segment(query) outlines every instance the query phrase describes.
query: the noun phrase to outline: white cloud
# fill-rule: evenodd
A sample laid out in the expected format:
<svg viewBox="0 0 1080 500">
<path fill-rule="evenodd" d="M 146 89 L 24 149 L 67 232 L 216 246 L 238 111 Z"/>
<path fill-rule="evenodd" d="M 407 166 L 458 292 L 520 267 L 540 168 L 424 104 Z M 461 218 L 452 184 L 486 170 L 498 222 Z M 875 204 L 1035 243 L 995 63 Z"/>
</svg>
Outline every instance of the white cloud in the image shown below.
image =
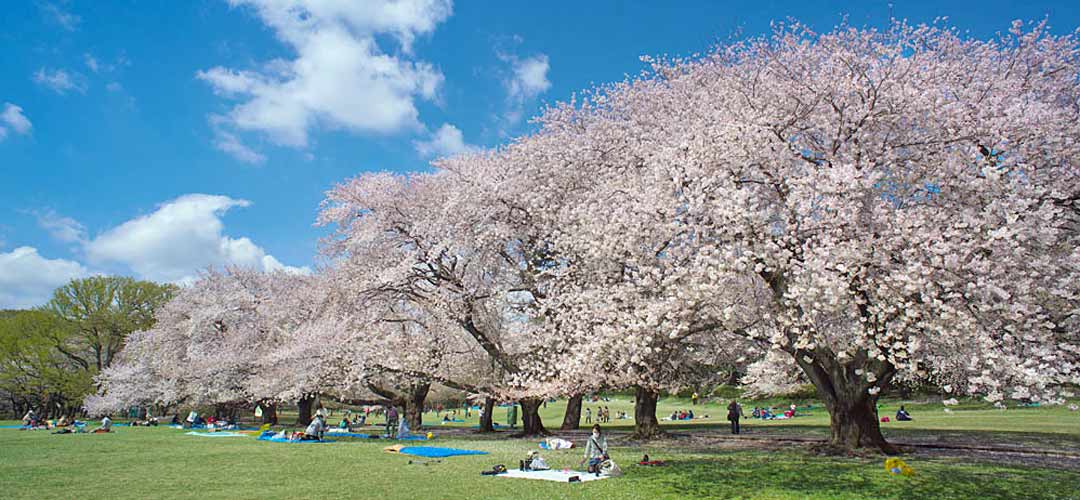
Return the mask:
<svg viewBox="0 0 1080 500">
<path fill-rule="evenodd" d="M 50 89 L 59 94 L 63 95 L 72 90 L 81 93 L 85 93 L 85 85 L 80 80 L 79 76 L 70 74 L 63 69 L 49 70 L 41 67 L 33 76 L 33 80 L 37 83 Z"/>
<path fill-rule="evenodd" d="M 442 125 L 427 141 L 414 141 L 414 146 L 420 155 L 426 157 L 451 156 L 477 149 L 476 147 L 465 143 L 462 132 L 455 126 L 447 123 Z"/>
<path fill-rule="evenodd" d="M 160 205 L 153 213 L 130 220 L 101 234 L 84 247 L 91 263 L 115 262 L 125 264 L 145 279 L 160 281 L 177 282 L 189 279 L 200 270 L 213 266 L 235 265 L 263 270 L 284 269 L 291 272 L 310 272 L 310 268 L 285 266 L 246 237 L 233 238 L 224 234 L 223 215 L 232 208 L 250 206 L 250 202 L 225 196 L 201 194 L 188 194 Z"/>
<path fill-rule="evenodd" d="M 9 129 L 20 135 L 25 135 L 29 133 L 32 128 L 32 124 L 29 120 L 23 113 L 23 109 L 19 106 L 9 103 L 4 103 L 3 110 L 0 114 L 0 140 L 3 140 L 7 135 Z"/>
<path fill-rule="evenodd" d="M 0 308 L 25 308 L 44 304 L 51 296 L 53 290 L 76 278 L 87 276 L 88 270 L 77 262 L 61 259 L 47 259 L 38 254 L 35 248 L 27 246 L 21 246 L 8 253 L 0 253 Z"/>
<path fill-rule="evenodd" d="M 55 4 L 51 3 L 45 3 L 41 5 L 43 12 L 51 17 L 63 28 L 68 31 L 74 31 L 81 21 L 81 17 L 70 13 L 63 10 Z"/>
<path fill-rule="evenodd" d="M 98 61 L 92 54 L 88 53 L 84 53 L 84 60 L 88 68 L 95 73 L 97 73 L 100 71 L 101 67 Z"/>
<path fill-rule="evenodd" d="M 548 90 L 552 86 L 547 76 L 550 66 L 548 55 L 540 54 L 522 59 L 516 55 L 496 51 L 497 58 L 510 65 L 510 70 L 503 79 L 503 84 L 507 92 L 507 99 L 509 108 L 505 113 L 504 120 L 510 124 L 514 124 L 521 119 L 526 104 Z M 521 38 L 515 35 L 514 41 L 520 44 Z"/>
<path fill-rule="evenodd" d="M 512 62 L 513 67 L 512 76 L 506 83 L 508 90 L 509 98 L 517 100 L 528 100 L 536 97 L 550 88 L 551 84 L 547 77 L 547 73 L 550 67 L 548 55 L 542 54 L 521 60 L 514 58 Z"/>
<path fill-rule="evenodd" d="M 299 148 L 307 147 L 311 129 L 343 129 L 353 132 L 389 133 L 408 129 L 421 130 L 415 99 L 435 100 L 444 76 L 427 62 L 408 60 L 415 37 L 431 32 L 451 14 L 451 0 L 381 0 L 359 3 L 316 0 L 229 0 L 231 5 L 250 7 L 281 41 L 295 52 L 293 60 L 275 59 L 254 70 L 237 70 L 219 66 L 197 72 L 196 77 L 211 85 L 216 93 L 236 102 L 224 117 L 223 124 L 233 129 L 263 133 L 276 144 Z M 376 34 L 393 36 L 400 48 L 401 55 L 389 55 L 378 46 Z"/>
<path fill-rule="evenodd" d="M 39 225 L 49 233 L 56 240 L 67 243 L 81 243 L 86 241 L 87 235 L 85 227 L 77 221 L 69 217 L 62 216 L 51 210 L 31 212 L 36 216 Z"/>
<path fill-rule="evenodd" d="M 264 155 L 250 148 L 244 144 L 233 134 L 223 130 L 217 130 L 214 146 L 221 151 L 244 163 L 255 164 L 262 164 L 266 159 Z"/>
</svg>

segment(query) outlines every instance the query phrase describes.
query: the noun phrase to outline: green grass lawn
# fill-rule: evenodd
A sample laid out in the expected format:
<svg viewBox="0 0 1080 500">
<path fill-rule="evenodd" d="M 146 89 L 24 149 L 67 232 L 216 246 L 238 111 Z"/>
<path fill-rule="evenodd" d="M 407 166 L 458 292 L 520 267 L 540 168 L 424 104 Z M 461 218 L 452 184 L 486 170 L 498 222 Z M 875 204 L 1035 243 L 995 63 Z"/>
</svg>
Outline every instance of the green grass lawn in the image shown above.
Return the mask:
<svg viewBox="0 0 1080 500">
<path fill-rule="evenodd" d="M 597 498 L 686 499 L 709 498 L 1080 498 L 1080 473 L 1061 469 L 1024 466 L 1003 466 L 968 460 L 914 456 L 906 458 L 917 474 L 911 478 L 887 476 L 879 458 L 822 458 L 797 447 L 765 450 L 735 450 L 686 447 L 678 440 L 663 440 L 641 446 L 615 446 L 611 453 L 627 474 L 623 477 L 581 484 L 565 484 L 479 476 L 479 472 L 499 463 L 514 466 L 528 450 L 536 449 L 538 440 L 463 436 L 438 436 L 430 445 L 486 450 L 490 455 L 452 457 L 422 465 L 417 458 L 385 453 L 386 442 L 341 440 L 326 444 L 287 444 L 260 442 L 251 437 L 201 439 L 170 428 L 119 428 L 111 435 L 51 435 L 46 432 L 0 429 L 0 498 L 412 498 L 423 499 L 468 498 L 499 499 Z M 972 407 L 945 414 L 939 406 L 908 405 L 917 420 L 905 431 L 886 430 L 896 436 L 960 433 L 998 437 L 1011 434 L 1057 437 L 1075 452 L 1080 434 L 1080 415 L 1058 407 L 999 411 Z M 820 433 L 828 418 L 820 410 L 812 416 L 783 423 L 750 424 L 763 431 Z M 543 453 L 554 468 L 576 468 L 581 449 Z M 719 404 L 704 407 L 711 419 L 679 427 L 702 430 L 723 424 Z M 557 428 L 564 403 L 549 404 L 543 415 L 550 428 Z M 651 468 L 632 465 L 644 453 L 669 462 L 667 467 Z M 662 400 L 660 414 L 688 404 L 680 399 Z M 606 403 L 615 412 L 631 406 L 626 396 Z M 613 427 L 631 427 L 631 421 L 615 421 Z M 505 409 L 499 409 L 496 420 L 505 419 Z M 896 407 L 887 405 L 881 411 L 891 413 Z M 441 426 L 430 429 L 439 435 Z"/>
</svg>

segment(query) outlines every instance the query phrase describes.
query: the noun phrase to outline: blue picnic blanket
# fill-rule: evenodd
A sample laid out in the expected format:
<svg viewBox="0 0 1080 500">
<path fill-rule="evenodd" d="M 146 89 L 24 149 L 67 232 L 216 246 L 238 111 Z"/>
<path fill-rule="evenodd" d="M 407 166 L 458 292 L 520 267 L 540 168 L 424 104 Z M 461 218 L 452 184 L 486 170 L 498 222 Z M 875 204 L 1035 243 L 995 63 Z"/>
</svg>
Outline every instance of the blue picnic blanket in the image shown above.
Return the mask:
<svg viewBox="0 0 1080 500">
<path fill-rule="evenodd" d="M 334 441 L 325 439 L 321 441 L 312 440 L 296 441 L 290 441 L 289 439 L 282 437 L 277 437 L 273 431 L 266 431 L 256 439 L 256 440 L 284 443 L 328 443 Z"/>
<path fill-rule="evenodd" d="M 247 435 L 238 433 L 220 431 L 222 432 L 193 432 L 195 431 L 186 433 L 186 435 L 190 435 L 202 437 L 210 437 L 214 438 L 225 437 L 244 437 Z"/>
<path fill-rule="evenodd" d="M 383 435 L 376 435 L 361 433 L 326 432 L 326 435 L 333 437 L 348 437 L 370 439 L 384 439 Z M 422 435 L 411 435 L 399 438 L 385 438 L 388 439 L 411 440 L 427 440 L 426 436 Z"/>
<path fill-rule="evenodd" d="M 479 455 L 488 454 L 488 452 L 481 451 L 439 447 L 417 446 L 412 447 L 404 447 L 399 450 L 399 453 L 417 456 L 433 458 L 439 458 L 460 455 Z"/>
</svg>

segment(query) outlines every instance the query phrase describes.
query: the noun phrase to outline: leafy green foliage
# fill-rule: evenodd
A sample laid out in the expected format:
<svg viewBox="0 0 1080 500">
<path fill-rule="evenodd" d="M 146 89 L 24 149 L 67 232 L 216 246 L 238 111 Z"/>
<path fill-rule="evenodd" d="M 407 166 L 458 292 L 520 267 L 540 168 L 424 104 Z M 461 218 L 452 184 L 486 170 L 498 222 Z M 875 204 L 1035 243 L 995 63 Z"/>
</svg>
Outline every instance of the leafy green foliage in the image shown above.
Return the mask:
<svg viewBox="0 0 1080 500">
<path fill-rule="evenodd" d="M 15 410 L 22 411 L 31 406 L 53 413 L 69 413 L 80 406 L 84 397 L 96 390 L 94 377 L 110 364 L 123 345 L 124 340 L 130 333 L 153 326 L 154 311 L 176 293 L 176 286 L 136 280 L 126 277 L 96 276 L 74 281 L 55 291 L 52 300 L 43 307 L 32 310 L 0 310 L 0 393 L 17 406 Z"/>
</svg>

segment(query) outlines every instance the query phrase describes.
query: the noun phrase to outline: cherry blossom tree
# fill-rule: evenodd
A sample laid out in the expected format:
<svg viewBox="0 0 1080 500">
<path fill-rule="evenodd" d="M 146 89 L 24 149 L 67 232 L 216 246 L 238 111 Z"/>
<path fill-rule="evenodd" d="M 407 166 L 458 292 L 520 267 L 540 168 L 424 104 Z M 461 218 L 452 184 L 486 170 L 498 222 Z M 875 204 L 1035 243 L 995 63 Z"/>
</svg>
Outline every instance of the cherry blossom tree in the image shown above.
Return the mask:
<svg viewBox="0 0 1080 500">
<path fill-rule="evenodd" d="M 470 349 L 463 349 L 461 341 L 449 341 L 462 351 L 486 355 L 488 373 L 479 377 L 481 382 L 450 377 L 427 371 L 445 385 L 471 387 L 476 392 L 503 399 L 521 399 L 525 434 L 545 433 L 538 411 L 543 402 L 531 391 L 528 376 L 537 363 L 542 318 L 534 314 L 536 302 L 542 295 L 538 278 L 549 264 L 543 242 L 531 238 L 516 221 L 522 217 L 513 201 L 513 193 L 494 185 L 505 177 L 491 155 L 483 154 L 442 162 L 438 173 L 403 176 L 369 173 L 335 187 L 329 194 L 319 221 L 337 226 L 336 236 L 324 246 L 327 254 L 339 259 L 338 271 L 350 277 L 352 299 L 363 305 L 375 300 L 396 309 L 418 311 L 426 320 L 414 324 L 414 332 L 425 332 L 434 344 L 434 337 L 463 339 Z"/>
<path fill-rule="evenodd" d="M 702 58 L 652 61 L 652 72 L 632 81 L 600 88 L 583 103 L 557 106 L 542 116 L 543 134 L 575 137 L 548 155 L 547 167 L 585 171 L 590 183 L 567 194 L 562 183 L 538 194 L 540 205 L 561 207 L 550 215 L 561 222 L 553 243 L 577 259 L 555 278 L 552 308 L 561 308 L 558 318 L 578 317 L 579 339 L 622 338 L 630 360 L 609 367 L 614 373 L 631 369 L 636 348 L 647 353 L 659 335 L 672 339 L 707 331 L 787 353 L 815 386 L 831 414 L 832 445 L 843 448 L 874 446 L 893 451 L 879 431 L 875 407 L 878 394 L 895 380 L 925 379 L 964 393 L 1057 400 L 1061 386 L 1078 381 L 1077 294 L 1078 107 L 1077 36 L 1052 37 L 1043 25 L 1021 25 L 994 41 L 967 40 L 950 28 L 897 24 L 882 32 L 845 27 L 820 35 L 798 25 L 780 26 L 772 36 L 723 47 Z"/>
</svg>

